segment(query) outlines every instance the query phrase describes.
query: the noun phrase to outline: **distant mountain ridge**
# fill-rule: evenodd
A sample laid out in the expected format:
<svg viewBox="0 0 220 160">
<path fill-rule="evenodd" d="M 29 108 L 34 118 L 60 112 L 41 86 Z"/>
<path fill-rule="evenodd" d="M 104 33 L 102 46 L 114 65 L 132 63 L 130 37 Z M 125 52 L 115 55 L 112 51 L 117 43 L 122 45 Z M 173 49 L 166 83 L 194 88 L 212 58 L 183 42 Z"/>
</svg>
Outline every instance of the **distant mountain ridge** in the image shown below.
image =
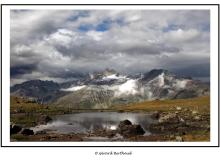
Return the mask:
<svg viewBox="0 0 220 160">
<path fill-rule="evenodd" d="M 80 78 L 73 81 L 68 82 L 64 83 L 56 83 L 52 81 L 48 81 L 34 80 L 25 82 L 11 87 L 11 95 L 19 96 L 22 97 L 31 98 L 39 102 L 46 103 L 53 103 L 54 106 L 63 107 L 79 108 L 83 109 L 106 108 L 116 105 L 142 101 L 146 100 L 165 99 L 191 98 L 205 95 L 209 95 L 209 85 L 206 84 L 199 81 L 193 80 L 191 78 L 187 78 L 179 77 L 174 74 L 170 73 L 168 70 L 158 69 L 151 70 L 150 72 L 133 75 L 128 75 L 117 73 L 117 71 L 109 69 L 107 69 L 102 72 L 91 73 L 84 78 Z"/>
<path fill-rule="evenodd" d="M 65 94 L 65 93 L 60 92 L 60 84 L 57 83 L 52 81 L 33 80 L 32 80 L 19 84 L 17 84 L 10 88 L 11 95 L 28 98 L 38 102 L 43 103 L 51 102 L 56 98 Z"/>
</svg>

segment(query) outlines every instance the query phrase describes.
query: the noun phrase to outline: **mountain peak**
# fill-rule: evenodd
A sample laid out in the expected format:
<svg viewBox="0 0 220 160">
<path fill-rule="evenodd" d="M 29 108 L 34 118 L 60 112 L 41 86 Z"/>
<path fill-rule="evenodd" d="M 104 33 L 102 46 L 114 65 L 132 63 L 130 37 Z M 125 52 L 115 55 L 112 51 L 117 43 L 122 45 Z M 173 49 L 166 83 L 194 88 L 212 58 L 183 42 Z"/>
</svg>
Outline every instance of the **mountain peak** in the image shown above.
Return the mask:
<svg viewBox="0 0 220 160">
<path fill-rule="evenodd" d="M 106 68 L 102 73 L 106 76 L 113 75 L 113 74 L 117 74 L 117 72 L 113 69 Z"/>
<path fill-rule="evenodd" d="M 144 80 L 146 80 L 147 81 L 152 79 L 162 74 L 162 73 L 167 74 L 169 74 L 169 71 L 164 69 L 154 69 L 150 71 L 149 72 L 144 74 L 143 79 Z"/>
<path fill-rule="evenodd" d="M 164 73 L 168 73 L 169 71 L 165 69 L 154 69 L 149 72 L 147 73 L 154 74 L 159 74 Z"/>
<path fill-rule="evenodd" d="M 51 81 L 33 80 L 22 83 L 11 87 L 11 95 L 17 96 L 35 98 L 38 102 L 46 103 L 60 101 L 60 105 L 66 104 L 65 99 L 67 95 L 68 104 L 76 103 L 73 105 L 77 106 L 81 105 L 81 102 L 91 102 L 91 107 L 96 107 L 92 104 L 97 105 L 93 102 L 97 102 L 98 105 L 103 106 L 103 104 L 110 105 L 114 103 L 120 103 L 143 100 L 161 99 L 172 98 L 190 98 L 194 96 L 209 95 L 209 85 L 197 82 L 197 81 L 186 79 L 176 76 L 168 71 L 163 69 L 154 69 L 144 74 L 139 74 L 132 76 L 119 74 L 115 70 L 107 69 L 101 72 L 97 72 L 93 73 L 91 78 L 87 77 L 84 79 L 79 79 L 71 82 L 67 84 L 59 84 Z M 79 91 L 83 88 L 83 92 Z"/>
<path fill-rule="evenodd" d="M 99 72 L 96 72 L 90 75 L 90 79 L 92 76 L 92 80 L 93 78 L 96 79 L 97 79 L 112 75 L 117 74 L 118 74 L 114 69 L 110 69 L 108 68 L 104 70 Z"/>
</svg>

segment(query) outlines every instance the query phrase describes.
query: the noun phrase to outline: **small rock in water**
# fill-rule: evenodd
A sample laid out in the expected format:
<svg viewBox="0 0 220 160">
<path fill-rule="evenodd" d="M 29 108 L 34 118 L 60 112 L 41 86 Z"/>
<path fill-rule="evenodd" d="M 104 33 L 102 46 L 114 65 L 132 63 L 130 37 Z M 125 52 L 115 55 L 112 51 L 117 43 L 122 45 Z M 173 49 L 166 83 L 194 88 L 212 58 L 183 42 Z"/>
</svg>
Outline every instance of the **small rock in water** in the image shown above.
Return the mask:
<svg viewBox="0 0 220 160">
<path fill-rule="evenodd" d="M 124 120 L 123 122 L 122 120 L 118 126 L 117 130 L 122 136 L 126 137 L 130 137 L 138 135 L 143 135 L 145 132 L 143 128 L 139 125 L 134 125 L 128 120 Z"/>
<path fill-rule="evenodd" d="M 11 134 L 16 134 L 22 130 L 22 127 L 18 125 L 14 124 L 11 124 L 10 127 L 10 134 L 13 135 Z"/>
<path fill-rule="evenodd" d="M 52 118 L 46 115 L 41 115 L 43 116 L 40 116 L 39 120 L 40 124 L 45 124 L 53 120 L 52 119 Z"/>
<path fill-rule="evenodd" d="M 33 130 L 24 128 L 25 129 L 22 129 L 20 133 L 24 135 L 34 135 L 34 134 Z"/>
<path fill-rule="evenodd" d="M 151 116 L 152 119 L 157 119 L 155 120 L 159 119 L 160 115 L 159 112 L 155 111 L 157 112 L 154 112 Z"/>
<path fill-rule="evenodd" d="M 177 108 L 175 109 L 179 111 L 183 109 L 182 108 L 178 106 L 179 107 L 175 107 Z"/>
<path fill-rule="evenodd" d="M 121 113 L 125 112 L 122 110 L 117 111 L 120 113 Z"/>
<path fill-rule="evenodd" d="M 129 120 L 125 120 L 120 122 L 118 128 L 119 126 L 119 128 L 124 126 L 125 125 L 132 125 L 132 124 Z"/>
</svg>

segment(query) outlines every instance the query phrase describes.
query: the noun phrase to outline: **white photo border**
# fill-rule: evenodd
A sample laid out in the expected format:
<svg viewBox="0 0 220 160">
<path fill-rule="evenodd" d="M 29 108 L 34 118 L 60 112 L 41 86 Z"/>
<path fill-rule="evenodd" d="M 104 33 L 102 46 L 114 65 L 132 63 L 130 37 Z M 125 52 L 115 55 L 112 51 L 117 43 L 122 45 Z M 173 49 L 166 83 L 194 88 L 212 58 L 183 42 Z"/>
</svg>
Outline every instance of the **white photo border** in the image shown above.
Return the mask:
<svg viewBox="0 0 220 160">
<path fill-rule="evenodd" d="M 203 4 L 205 5 L 197 4 L 171 4 L 167 5 L 163 4 L 154 5 L 144 4 L 100 4 L 55 4 L 24 4 L 20 5 L 12 4 L 2 4 L 1 7 L 1 21 L 2 19 L 1 28 L 1 72 L 1 88 L 2 86 L 1 95 L 1 146 L 4 147 L 48 147 L 104 147 L 174 147 L 199 147 L 197 146 L 206 147 L 219 147 L 219 79 L 219 13 L 219 4 Z M 78 9 L 124 9 L 128 10 L 137 9 L 150 9 L 161 10 L 166 9 L 172 10 L 181 9 L 186 10 L 193 9 L 197 10 L 206 9 L 210 10 L 210 75 L 210 94 L 211 98 L 210 105 L 211 109 L 210 118 L 211 127 L 210 130 L 210 142 L 10 142 L 10 74 L 10 9 Z"/>
</svg>

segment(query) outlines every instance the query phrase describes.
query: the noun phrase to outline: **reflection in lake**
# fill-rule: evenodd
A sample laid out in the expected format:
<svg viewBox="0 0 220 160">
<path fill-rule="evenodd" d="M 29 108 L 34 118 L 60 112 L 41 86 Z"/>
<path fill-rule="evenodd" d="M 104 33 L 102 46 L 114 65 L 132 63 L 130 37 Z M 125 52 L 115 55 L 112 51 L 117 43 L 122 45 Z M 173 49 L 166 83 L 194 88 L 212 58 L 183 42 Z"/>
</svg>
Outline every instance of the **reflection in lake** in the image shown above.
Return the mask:
<svg viewBox="0 0 220 160">
<path fill-rule="evenodd" d="M 82 133 L 91 132 L 94 130 L 99 129 L 116 130 L 119 123 L 119 122 L 127 119 L 133 123 L 131 124 L 140 124 L 145 130 L 147 133 L 147 126 L 155 121 L 150 117 L 151 113 L 128 113 L 106 112 L 87 112 L 85 113 L 80 113 L 61 115 L 54 117 L 53 116 L 53 121 L 45 125 L 40 125 L 32 128 L 35 132 L 43 130 L 52 131 L 58 133 Z"/>
</svg>

